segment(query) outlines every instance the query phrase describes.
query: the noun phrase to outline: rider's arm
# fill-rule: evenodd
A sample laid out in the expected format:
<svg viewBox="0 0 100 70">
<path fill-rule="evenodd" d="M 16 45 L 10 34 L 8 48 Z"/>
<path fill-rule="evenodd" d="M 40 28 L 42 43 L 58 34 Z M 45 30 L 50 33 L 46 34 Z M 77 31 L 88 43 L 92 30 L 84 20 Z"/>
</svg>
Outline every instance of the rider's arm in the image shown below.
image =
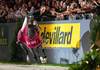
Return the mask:
<svg viewBox="0 0 100 70">
<path fill-rule="evenodd" d="M 28 18 L 26 17 L 25 17 L 21 30 L 21 32 L 23 32 L 25 27 L 26 27 Z"/>
</svg>

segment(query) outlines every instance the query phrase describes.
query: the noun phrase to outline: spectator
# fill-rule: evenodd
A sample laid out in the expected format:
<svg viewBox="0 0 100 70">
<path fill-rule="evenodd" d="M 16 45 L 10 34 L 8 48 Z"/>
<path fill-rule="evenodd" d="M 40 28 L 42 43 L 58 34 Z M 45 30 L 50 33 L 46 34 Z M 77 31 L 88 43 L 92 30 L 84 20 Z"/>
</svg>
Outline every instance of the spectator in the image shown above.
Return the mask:
<svg viewBox="0 0 100 70">
<path fill-rule="evenodd" d="M 14 12 L 16 12 L 18 9 L 17 5 L 14 5 L 13 10 L 14 8 Z"/>
<path fill-rule="evenodd" d="M 35 9 L 33 5 L 32 7 L 32 2 L 30 0 L 28 3 L 28 14 L 29 12 L 31 16 L 33 14 Z"/>
<path fill-rule="evenodd" d="M 77 16 L 83 14 L 83 15 L 88 13 L 92 13 L 95 8 L 100 8 L 100 0 L 90 0 L 92 1 L 88 0 L 89 1 L 85 0 L 13 0 L 15 1 L 9 0 L 1 0 L 0 3 L 0 20 L 1 22 L 5 22 L 7 20 L 12 18 L 11 15 L 15 14 L 15 17 L 18 18 L 22 18 L 26 16 L 28 12 L 31 16 L 32 15 L 37 18 L 46 18 L 46 20 L 48 20 L 47 17 L 50 19 L 51 17 L 51 19 L 54 18 L 52 19 L 63 20 L 65 18 L 70 16 L 73 17 L 77 15 Z M 97 13 L 99 13 L 98 11 Z M 15 19 L 14 17 L 13 19 Z"/>
<path fill-rule="evenodd" d="M 23 3 L 23 0 L 15 0 L 15 2 L 19 9 L 22 5 Z"/>
<path fill-rule="evenodd" d="M 20 11 L 22 18 L 26 16 L 27 14 L 27 4 L 23 4 L 21 8 L 21 11 Z"/>
<path fill-rule="evenodd" d="M 56 13 L 55 8 L 51 8 L 50 12 L 53 18 L 56 18 L 57 12 Z"/>
<path fill-rule="evenodd" d="M 93 10 L 92 10 L 95 15 L 97 14 L 95 14 L 96 12 L 99 16 L 100 14 L 99 10 L 100 12 L 100 0 L 92 0 L 93 2 L 96 6 Z"/>
<path fill-rule="evenodd" d="M 6 22 L 7 10 L 6 12 L 5 6 L 1 5 L 0 16 L 0 22 Z"/>
<path fill-rule="evenodd" d="M 15 20 L 15 14 L 13 8 L 10 8 L 7 16 L 7 22 L 14 22 Z"/>
<path fill-rule="evenodd" d="M 15 13 L 15 17 L 18 18 L 22 18 L 21 12 L 21 8 L 19 8 Z"/>
</svg>

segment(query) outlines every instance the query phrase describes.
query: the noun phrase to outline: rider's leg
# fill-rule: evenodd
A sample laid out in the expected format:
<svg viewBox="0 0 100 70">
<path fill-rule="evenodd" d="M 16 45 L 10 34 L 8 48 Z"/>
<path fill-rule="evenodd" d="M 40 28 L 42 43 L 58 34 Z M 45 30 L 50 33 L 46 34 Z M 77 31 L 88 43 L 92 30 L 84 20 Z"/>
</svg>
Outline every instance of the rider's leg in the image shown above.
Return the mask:
<svg viewBox="0 0 100 70">
<path fill-rule="evenodd" d="M 37 51 L 38 51 L 37 48 L 32 48 L 32 50 L 33 52 L 37 63 L 40 63 L 40 60 L 39 55 Z"/>
<path fill-rule="evenodd" d="M 23 54 L 22 54 L 24 62 L 25 61 L 27 61 L 27 58 L 28 52 L 25 45 L 21 43 L 19 43 L 22 50 Z"/>
<path fill-rule="evenodd" d="M 28 53 L 30 60 L 32 63 L 36 63 L 37 62 L 36 55 L 36 54 L 33 49 L 35 48 L 26 48 L 28 49 Z"/>
<path fill-rule="evenodd" d="M 29 48 L 24 44 L 20 43 L 21 47 L 25 53 L 26 54 L 22 54 L 26 56 L 24 57 L 25 61 L 27 61 L 29 63 L 35 63 L 36 62 L 34 53 L 31 48 Z"/>
</svg>

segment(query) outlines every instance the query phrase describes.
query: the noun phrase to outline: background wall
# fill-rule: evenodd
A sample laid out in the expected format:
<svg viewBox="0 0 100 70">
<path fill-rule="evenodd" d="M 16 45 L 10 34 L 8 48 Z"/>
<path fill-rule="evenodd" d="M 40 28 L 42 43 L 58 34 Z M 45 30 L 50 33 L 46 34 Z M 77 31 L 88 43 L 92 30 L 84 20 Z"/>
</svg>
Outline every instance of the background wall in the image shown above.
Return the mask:
<svg viewBox="0 0 100 70">
<path fill-rule="evenodd" d="M 68 20 L 60 21 L 56 21 L 42 22 L 44 23 L 48 23 L 46 24 L 53 23 L 59 23 L 57 24 L 62 23 L 80 23 L 80 30 L 81 28 L 80 32 L 81 30 L 80 35 L 81 39 L 80 42 L 81 40 L 81 45 L 79 49 L 67 48 L 48 48 L 46 49 L 48 60 L 49 63 L 66 64 L 74 63 L 75 62 L 81 60 L 81 59 L 84 55 L 85 52 L 89 50 L 90 44 L 90 35 L 89 31 L 90 31 L 89 27 L 90 23 L 90 20 L 87 20 L 84 19 L 80 20 Z M 0 35 L 1 35 L 0 38 L 1 40 L 2 36 L 2 31 L 1 27 L 5 28 L 4 29 L 6 39 L 7 37 L 7 43 L 9 44 L 5 45 L 0 44 L 0 60 L 10 60 L 11 58 L 11 49 L 10 44 L 13 38 L 15 29 L 16 28 L 16 24 L 14 23 L 9 24 L 11 23 L 5 23 L 7 24 L 0 24 L 0 32 L 1 30 Z"/>
<path fill-rule="evenodd" d="M 76 62 L 80 60 L 81 60 L 84 55 L 85 52 L 89 50 L 90 46 L 90 35 L 89 31 L 90 31 L 89 27 L 90 23 L 90 20 L 86 20 L 82 19 L 84 20 L 73 20 L 63 21 L 59 21 L 45 22 L 48 23 L 59 23 L 57 24 L 62 23 L 80 23 L 80 35 L 81 41 L 80 39 L 81 43 L 80 48 L 79 49 L 69 48 L 49 48 L 45 51 L 47 51 L 48 61 L 50 63 L 54 63 L 61 64 L 59 63 L 63 64 L 67 64 L 68 62 L 68 64 Z"/>
<path fill-rule="evenodd" d="M 14 23 L 6 23 L 4 24 L 0 23 L 0 60 L 6 61 L 4 60 L 10 60 L 11 58 L 11 43 L 13 39 L 14 34 L 16 26 L 16 24 Z"/>
</svg>

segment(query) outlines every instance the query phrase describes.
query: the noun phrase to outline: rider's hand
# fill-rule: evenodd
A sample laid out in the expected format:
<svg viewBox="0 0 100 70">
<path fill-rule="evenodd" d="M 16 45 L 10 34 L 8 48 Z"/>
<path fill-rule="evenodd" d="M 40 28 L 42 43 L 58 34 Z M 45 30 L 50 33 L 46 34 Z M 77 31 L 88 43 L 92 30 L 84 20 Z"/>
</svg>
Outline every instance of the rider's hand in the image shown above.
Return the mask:
<svg viewBox="0 0 100 70">
<path fill-rule="evenodd" d="M 16 44 L 20 43 L 18 42 L 20 41 L 16 41 Z"/>
</svg>

